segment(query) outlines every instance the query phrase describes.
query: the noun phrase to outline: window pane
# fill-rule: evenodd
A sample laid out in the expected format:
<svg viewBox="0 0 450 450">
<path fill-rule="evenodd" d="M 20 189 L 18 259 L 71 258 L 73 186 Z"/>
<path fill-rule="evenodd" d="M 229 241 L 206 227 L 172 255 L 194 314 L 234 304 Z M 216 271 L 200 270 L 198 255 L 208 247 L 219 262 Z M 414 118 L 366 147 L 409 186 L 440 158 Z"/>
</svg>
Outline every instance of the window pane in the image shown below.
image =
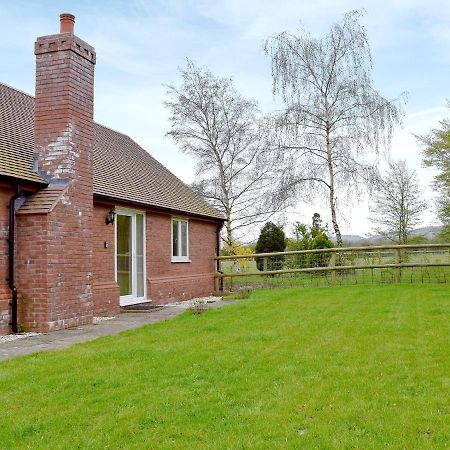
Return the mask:
<svg viewBox="0 0 450 450">
<path fill-rule="evenodd" d="M 186 256 L 187 258 L 187 222 L 185 221 L 180 221 L 181 229 L 181 256 Z"/>
<path fill-rule="evenodd" d="M 172 223 L 172 240 L 173 238 L 172 248 L 173 256 L 179 256 L 178 247 L 178 227 L 179 221 L 175 220 L 173 220 Z"/>
<path fill-rule="evenodd" d="M 145 257 L 144 252 L 144 216 L 141 214 L 137 214 L 136 217 L 136 284 L 137 282 L 136 291 L 136 297 L 144 297 L 144 261 Z"/>
<path fill-rule="evenodd" d="M 132 257 L 131 252 L 132 246 L 131 221 L 131 217 L 129 216 L 118 215 L 116 219 L 117 221 L 117 279 L 120 289 L 120 295 L 130 295 L 132 292 Z"/>
</svg>

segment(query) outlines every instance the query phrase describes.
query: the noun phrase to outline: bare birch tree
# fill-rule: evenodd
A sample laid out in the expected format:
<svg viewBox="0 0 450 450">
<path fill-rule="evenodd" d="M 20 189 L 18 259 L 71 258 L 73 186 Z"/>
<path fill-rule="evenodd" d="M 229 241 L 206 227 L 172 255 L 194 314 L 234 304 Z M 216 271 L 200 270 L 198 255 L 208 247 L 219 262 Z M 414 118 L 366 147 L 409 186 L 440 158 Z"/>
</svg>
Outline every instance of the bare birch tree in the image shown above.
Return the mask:
<svg viewBox="0 0 450 450">
<path fill-rule="evenodd" d="M 271 148 L 269 136 L 270 132 L 267 122 L 261 115 L 255 101 L 246 99 L 235 89 L 232 79 L 217 77 L 206 68 L 200 67 L 188 59 L 186 67 L 180 69 L 181 82 L 178 86 L 168 85 L 166 105 L 170 112 L 171 130 L 166 134 L 173 138 L 183 152 L 193 155 L 196 160 L 196 172 L 197 180 L 191 187 L 225 215 L 225 223 L 224 242 L 229 251 L 233 251 L 234 241 L 241 236 L 250 226 L 266 222 L 274 214 L 282 209 L 284 205 L 281 199 L 276 197 L 272 189 L 276 163 L 275 151 Z"/>
<path fill-rule="evenodd" d="M 421 192 L 415 171 L 408 169 L 405 161 L 398 161 L 389 163 L 389 169 L 385 175 L 377 177 L 373 198 L 373 205 L 371 208 L 372 217 L 369 218 L 375 225 L 375 231 L 386 238 L 401 244 L 406 244 L 410 233 L 422 220 L 422 214 L 427 208 L 426 202 L 421 199 Z"/>
<path fill-rule="evenodd" d="M 342 246 L 342 239 L 338 221 L 338 207 L 344 207 L 339 202 L 341 196 L 358 196 L 362 188 L 371 185 L 374 162 L 368 157 L 376 157 L 381 149 L 388 149 L 394 127 L 402 121 L 401 97 L 396 101 L 387 100 L 373 88 L 371 79 L 372 61 L 366 30 L 359 22 L 361 12 L 353 11 L 346 14 L 340 23 L 335 23 L 322 39 L 314 38 L 303 29 L 296 34 L 283 32 L 267 39 L 264 44 L 264 51 L 271 59 L 274 95 L 278 95 L 286 107 L 277 118 L 276 125 L 281 137 L 285 165 L 284 188 L 296 191 L 308 189 L 310 194 L 325 193 L 329 204 L 332 225 L 338 246 Z"/>
</svg>

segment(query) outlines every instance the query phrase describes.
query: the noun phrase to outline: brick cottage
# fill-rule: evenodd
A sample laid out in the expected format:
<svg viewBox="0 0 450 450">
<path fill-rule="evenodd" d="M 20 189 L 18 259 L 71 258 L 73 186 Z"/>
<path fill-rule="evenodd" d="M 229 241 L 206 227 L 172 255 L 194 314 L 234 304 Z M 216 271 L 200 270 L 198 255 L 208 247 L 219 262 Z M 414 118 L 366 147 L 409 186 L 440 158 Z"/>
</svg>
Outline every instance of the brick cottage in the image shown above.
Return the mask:
<svg viewBox="0 0 450 450">
<path fill-rule="evenodd" d="M 211 294 L 214 289 L 214 256 L 218 250 L 222 216 L 192 191 L 130 138 L 93 121 L 94 68 L 96 61 L 95 49 L 74 35 L 74 15 L 61 14 L 61 33 L 37 38 L 35 45 L 36 65 L 36 91 L 33 97 L 0 83 L 0 335 L 22 330 L 46 332 L 91 323 L 94 315 L 116 313 L 122 306 L 145 302 L 157 304 Z"/>
</svg>

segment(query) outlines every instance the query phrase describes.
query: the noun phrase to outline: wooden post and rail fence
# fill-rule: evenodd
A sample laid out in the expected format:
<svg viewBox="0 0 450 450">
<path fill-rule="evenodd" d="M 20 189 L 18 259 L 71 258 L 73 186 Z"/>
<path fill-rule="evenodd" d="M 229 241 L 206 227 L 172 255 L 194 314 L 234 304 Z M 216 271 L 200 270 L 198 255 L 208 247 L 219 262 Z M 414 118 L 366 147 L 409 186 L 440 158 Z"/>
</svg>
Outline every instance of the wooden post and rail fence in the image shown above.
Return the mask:
<svg viewBox="0 0 450 450">
<path fill-rule="evenodd" d="M 297 281 L 302 281 L 301 285 L 308 285 L 307 281 L 316 280 L 311 285 L 323 286 L 325 285 L 371 283 L 429 282 L 450 283 L 450 243 L 443 244 L 393 245 L 335 248 L 252 254 L 221 256 L 217 256 L 216 286 L 218 290 L 226 283 L 240 286 L 243 282 L 248 287 L 259 287 L 263 278 L 272 286 L 284 286 L 283 280 L 289 280 L 288 286 L 295 286 Z"/>
</svg>

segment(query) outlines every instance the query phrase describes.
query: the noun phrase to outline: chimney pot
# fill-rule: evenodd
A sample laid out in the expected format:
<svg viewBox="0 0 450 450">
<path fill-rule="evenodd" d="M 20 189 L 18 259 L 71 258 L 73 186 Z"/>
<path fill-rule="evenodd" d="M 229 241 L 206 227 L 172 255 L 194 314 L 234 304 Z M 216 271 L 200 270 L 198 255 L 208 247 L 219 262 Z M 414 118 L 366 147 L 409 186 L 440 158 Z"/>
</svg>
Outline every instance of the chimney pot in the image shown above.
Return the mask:
<svg viewBox="0 0 450 450">
<path fill-rule="evenodd" d="M 64 13 L 60 14 L 60 33 L 69 33 L 73 34 L 74 30 L 75 16 L 69 13 Z"/>
</svg>

